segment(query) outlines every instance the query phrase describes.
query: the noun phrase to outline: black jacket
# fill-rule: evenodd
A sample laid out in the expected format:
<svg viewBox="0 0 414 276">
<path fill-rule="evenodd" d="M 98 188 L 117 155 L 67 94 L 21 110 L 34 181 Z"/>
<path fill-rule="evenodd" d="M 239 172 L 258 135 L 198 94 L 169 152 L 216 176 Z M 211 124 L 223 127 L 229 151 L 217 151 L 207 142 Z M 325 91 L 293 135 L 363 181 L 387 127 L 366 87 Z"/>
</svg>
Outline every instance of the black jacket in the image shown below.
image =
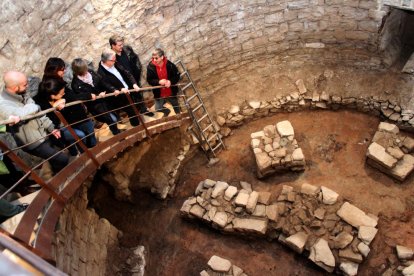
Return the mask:
<svg viewBox="0 0 414 276">
<path fill-rule="evenodd" d="M 132 47 L 128 45 L 124 45 L 122 53 L 122 55 L 126 55 L 127 58 L 129 62 L 129 65 L 131 69 L 130 73 L 132 74 L 136 81 L 139 86 L 140 86 L 140 82 L 142 69 L 141 63 L 137 54 L 133 51 Z M 119 55 L 116 55 L 117 60 L 119 59 Z"/>
<path fill-rule="evenodd" d="M 176 65 L 168 60 L 167 61 L 167 66 L 166 64 L 167 70 L 168 80 L 170 80 L 171 84 L 174 85 L 178 83 L 180 79 L 180 74 Z M 147 67 L 147 81 L 150 85 L 155 86 L 159 86 L 159 80 L 160 80 L 157 73 L 156 66 L 151 62 L 150 62 Z M 160 89 L 154 89 L 153 92 L 154 98 L 159 98 L 161 93 Z M 176 96 L 178 93 L 178 87 L 176 86 L 171 86 L 172 94 L 172 96 Z"/>
<path fill-rule="evenodd" d="M 124 87 L 121 81 L 113 74 L 104 68 L 100 62 L 98 70 L 98 74 L 102 77 L 103 81 L 106 83 L 107 87 L 110 91 L 119 90 L 123 88 L 125 88 Z M 115 67 L 120 73 L 122 77 L 127 84 L 130 90 L 131 89 L 132 89 L 134 84 L 138 84 L 137 83 L 132 75 L 126 70 L 121 66 L 116 63 L 115 62 Z"/>
<path fill-rule="evenodd" d="M 85 109 L 82 104 L 76 104 L 76 105 L 65 107 L 60 111 L 68 123 L 71 124 L 83 120 L 88 117 Z M 44 95 L 40 92 L 34 97 L 34 101 L 40 106 L 42 110 L 45 110 L 54 107 L 49 103 L 49 99 L 48 95 Z M 65 94 L 63 98 L 66 100 L 66 104 L 74 101 L 77 99 L 73 95 L 72 90 L 66 87 L 65 90 Z M 47 117 L 52 121 L 56 128 L 58 128 L 61 122 L 60 120 L 54 112 L 48 112 Z M 76 124 L 71 126 L 76 128 Z"/>
</svg>

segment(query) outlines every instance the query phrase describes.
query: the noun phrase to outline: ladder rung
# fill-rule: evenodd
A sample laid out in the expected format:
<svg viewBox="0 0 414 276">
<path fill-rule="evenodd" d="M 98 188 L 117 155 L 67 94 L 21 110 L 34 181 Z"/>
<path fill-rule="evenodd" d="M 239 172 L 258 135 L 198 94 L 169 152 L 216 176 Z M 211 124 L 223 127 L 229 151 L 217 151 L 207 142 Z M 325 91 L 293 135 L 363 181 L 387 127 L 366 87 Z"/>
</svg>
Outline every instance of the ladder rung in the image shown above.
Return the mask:
<svg viewBox="0 0 414 276">
<path fill-rule="evenodd" d="M 209 124 L 206 128 L 203 129 L 203 133 L 204 132 L 209 128 L 212 126 L 213 126 L 213 124 Z"/>
<path fill-rule="evenodd" d="M 201 104 L 197 106 L 191 111 L 195 112 L 204 105 L 202 104 Z"/>
<path fill-rule="evenodd" d="M 180 74 L 180 78 L 181 78 L 185 75 L 186 75 L 187 72 L 186 71 Z"/>
<path fill-rule="evenodd" d="M 198 94 L 197 93 L 187 98 L 187 102 L 189 102 L 196 97 L 197 97 Z"/>
<path fill-rule="evenodd" d="M 213 152 L 218 148 L 223 145 L 222 144 L 221 142 L 216 145 L 218 146 L 215 146 L 212 150 Z"/>
<path fill-rule="evenodd" d="M 187 84 L 182 88 L 183 92 L 185 90 L 193 84 L 191 82 Z"/>
<path fill-rule="evenodd" d="M 207 142 L 209 142 L 219 134 L 217 133 L 213 134 L 209 139 L 208 137 Z"/>
<path fill-rule="evenodd" d="M 207 112 L 206 114 L 204 114 L 201 118 L 197 120 L 198 123 L 202 121 L 202 120 L 208 116 Z"/>
</svg>

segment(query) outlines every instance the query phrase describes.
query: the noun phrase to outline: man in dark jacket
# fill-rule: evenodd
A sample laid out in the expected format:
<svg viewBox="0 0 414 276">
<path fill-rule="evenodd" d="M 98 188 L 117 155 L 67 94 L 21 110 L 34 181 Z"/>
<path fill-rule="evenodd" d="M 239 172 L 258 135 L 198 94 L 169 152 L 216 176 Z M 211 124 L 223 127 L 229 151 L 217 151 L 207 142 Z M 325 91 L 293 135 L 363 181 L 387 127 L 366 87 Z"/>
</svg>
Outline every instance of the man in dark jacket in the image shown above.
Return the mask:
<svg viewBox="0 0 414 276">
<path fill-rule="evenodd" d="M 122 108 L 128 115 L 131 125 L 135 126 L 139 125 L 139 120 L 133 109 L 124 93 L 129 93 L 129 89 L 139 89 L 139 88 L 133 76 L 126 70 L 120 65 L 116 63 L 116 54 L 113 50 L 107 49 L 103 51 L 101 57 L 101 61 L 98 69 L 98 73 L 103 79 L 110 88 L 110 91 L 114 91 L 117 95 L 110 104 L 110 109 Z"/>
<path fill-rule="evenodd" d="M 138 55 L 133 51 L 132 47 L 128 45 L 124 45 L 124 38 L 115 34 L 114 36 L 110 37 L 109 42 L 111 48 L 116 54 L 116 62 L 120 65 L 133 76 L 138 86 L 140 86 L 142 67 Z M 136 103 L 137 101 L 137 106 L 141 113 L 148 116 L 153 116 L 154 114 L 148 110 L 146 106 L 141 92 L 137 92 L 130 94 Z"/>
<path fill-rule="evenodd" d="M 180 79 L 180 74 L 177 68 L 174 63 L 170 62 L 165 56 L 164 51 L 158 48 L 153 51 L 152 57 L 152 61 L 148 64 L 147 71 L 147 81 L 150 85 L 155 86 L 161 85 L 166 87 L 159 89 L 154 89 L 153 91 L 155 102 L 155 107 L 157 111 L 163 112 L 166 117 L 171 111 L 163 106 L 168 101 L 172 105 L 174 110 L 176 114 L 180 113 L 180 109 L 178 100 L 177 96 L 178 92 L 178 87 L 172 85 L 177 84 Z"/>
</svg>

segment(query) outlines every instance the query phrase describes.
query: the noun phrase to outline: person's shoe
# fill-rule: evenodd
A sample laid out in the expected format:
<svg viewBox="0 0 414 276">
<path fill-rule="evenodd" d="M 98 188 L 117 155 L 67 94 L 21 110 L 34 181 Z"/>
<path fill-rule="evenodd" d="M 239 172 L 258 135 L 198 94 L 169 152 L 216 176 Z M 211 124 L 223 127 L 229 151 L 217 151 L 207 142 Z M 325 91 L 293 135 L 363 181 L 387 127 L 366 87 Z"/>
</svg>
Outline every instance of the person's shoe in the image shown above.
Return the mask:
<svg viewBox="0 0 414 276">
<path fill-rule="evenodd" d="M 155 115 L 154 113 L 150 111 L 145 111 L 147 112 L 142 113 L 147 116 L 152 117 Z"/>
<path fill-rule="evenodd" d="M 24 211 L 28 208 L 29 204 L 25 203 L 17 205 L 19 209 L 19 213 L 23 212 Z"/>
<path fill-rule="evenodd" d="M 165 108 L 165 109 L 162 110 L 162 113 L 164 113 L 164 117 L 167 117 L 170 113 L 171 112 L 170 109 Z"/>
</svg>

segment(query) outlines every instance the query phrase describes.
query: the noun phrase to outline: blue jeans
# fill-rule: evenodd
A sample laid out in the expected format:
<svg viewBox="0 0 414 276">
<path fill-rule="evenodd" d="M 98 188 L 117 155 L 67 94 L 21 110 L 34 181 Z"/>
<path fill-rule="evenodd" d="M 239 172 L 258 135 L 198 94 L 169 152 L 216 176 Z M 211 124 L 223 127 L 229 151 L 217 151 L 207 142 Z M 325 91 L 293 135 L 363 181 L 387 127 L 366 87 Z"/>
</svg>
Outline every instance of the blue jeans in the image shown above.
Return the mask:
<svg viewBox="0 0 414 276">
<path fill-rule="evenodd" d="M 88 148 L 94 147 L 97 143 L 96 137 L 94 131 L 94 125 L 92 121 L 91 120 L 87 120 L 83 122 L 78 124 L 77 124 L 73 128 L 76 134 Z M 63 139 L 64 139 L 67 145 L 73 144 L 76 140 L 72 135 L 67 128 L 62 128 L 61 130 Z M 75 145 L 68 148 L 69 152 L 73 156 L 77 155 L 78 151 L 82 153 L 83 151 L 80 146 L 75 147 Z"/>
<path fill-rule="evenodd" d="M 48 139 L 42 143 L 34 149 L 26 150 L 29 153 L 35 156 L 39 157 L 43 159 L 47 159 L 53 155 L 57 153 L 59 153 L 49 160 L 50 164 L 54 173 L 57 173 L 67 165 L 69 161 L 69 157 L 63 152 L 60 152 L 51 146 L 49 139 Z"/>
</svg>

